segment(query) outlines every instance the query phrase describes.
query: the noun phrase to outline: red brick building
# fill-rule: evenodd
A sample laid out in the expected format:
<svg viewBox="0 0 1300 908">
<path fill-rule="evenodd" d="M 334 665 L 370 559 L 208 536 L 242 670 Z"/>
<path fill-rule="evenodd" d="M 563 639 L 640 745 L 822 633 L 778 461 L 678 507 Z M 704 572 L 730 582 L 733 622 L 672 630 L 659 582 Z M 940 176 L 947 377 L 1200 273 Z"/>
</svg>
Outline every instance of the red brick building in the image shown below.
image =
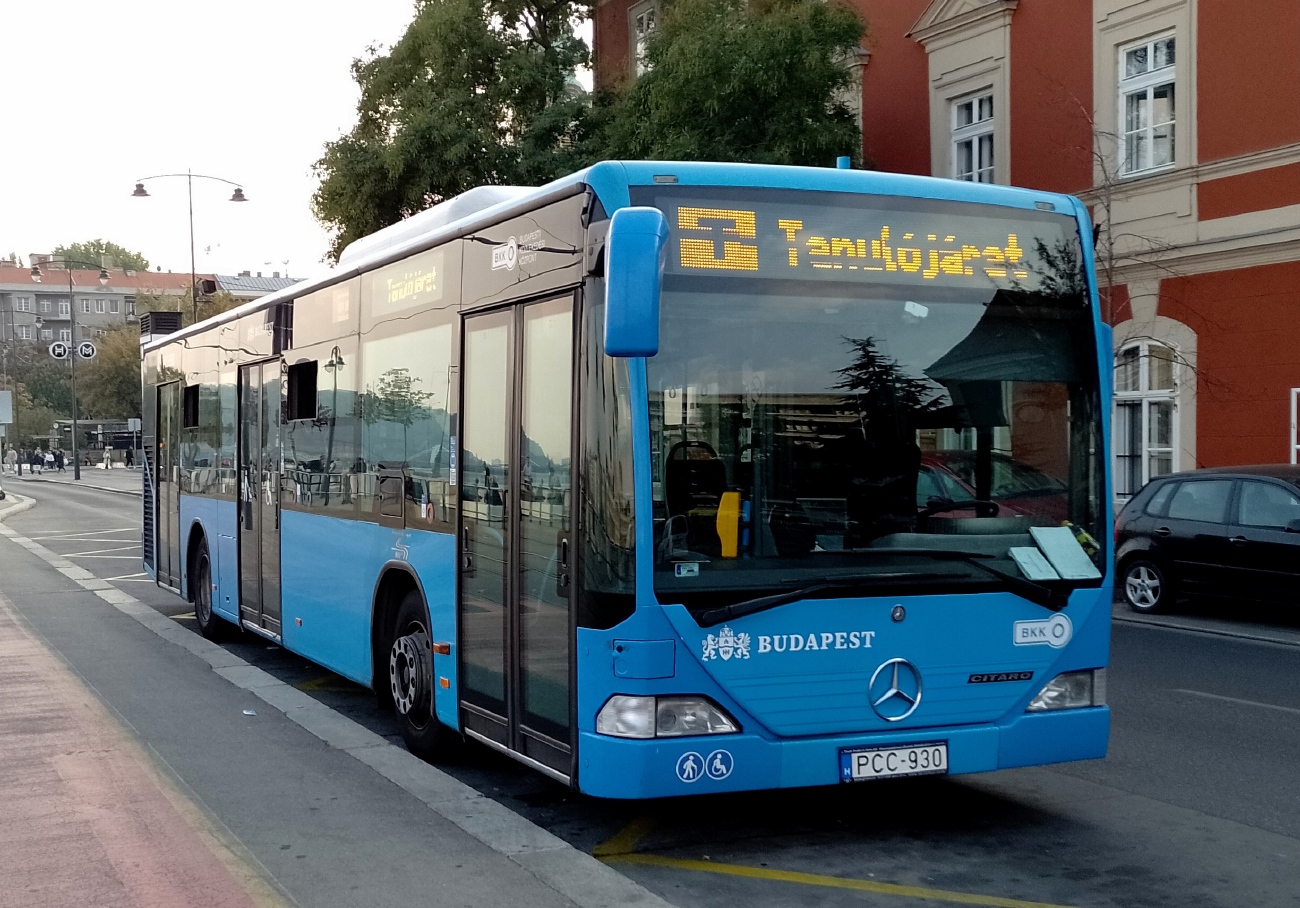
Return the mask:
<svg viewBox="0 0 1300 908">
<path fill-rule="evenodd" d="M 881 170 L 1009 183 L 1080 195 L 1103 227 L 1098 247 L 1099 281 L 1116 337 L 1115 479 L 1121 496 L 1157 474 L 1193 467 L 1293 461 L 1300 451 L 1296 412 L 1300 391 L 1300 102 L 1300 19 L 1293 0 L 969 0 L 850 0 L 868 23 L 863 55 L 851 63 L 861 75 L 864 159 Z M 596 75 L 603 85 L 635 77 L 636 45 L 654 25 L 662 0 L 604 0 L 595 13 Z"/>
</svg>

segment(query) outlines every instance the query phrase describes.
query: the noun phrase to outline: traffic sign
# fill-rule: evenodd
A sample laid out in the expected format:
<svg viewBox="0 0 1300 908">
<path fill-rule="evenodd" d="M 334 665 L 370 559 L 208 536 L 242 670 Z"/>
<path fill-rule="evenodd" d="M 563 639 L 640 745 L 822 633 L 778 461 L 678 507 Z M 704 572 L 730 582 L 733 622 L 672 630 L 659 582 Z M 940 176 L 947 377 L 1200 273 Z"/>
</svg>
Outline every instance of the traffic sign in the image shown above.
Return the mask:
<svg viewBox="0 0 1300 908">
<path fill-rule="evenodd" d="M 89 341 L 83 341 L 78 346 L 77 351 L 79 356 L 84 359 L 93 359 L 97 352 L 95 345 Z"/>
<path fill-rule="evenodd" d="M 51 356 L 56 359 L 64 359 L 68 357 L 70 351 L 68 343 L 61 341 L 55 341 L 49 345 L 49 352 Z"/>
</svg>

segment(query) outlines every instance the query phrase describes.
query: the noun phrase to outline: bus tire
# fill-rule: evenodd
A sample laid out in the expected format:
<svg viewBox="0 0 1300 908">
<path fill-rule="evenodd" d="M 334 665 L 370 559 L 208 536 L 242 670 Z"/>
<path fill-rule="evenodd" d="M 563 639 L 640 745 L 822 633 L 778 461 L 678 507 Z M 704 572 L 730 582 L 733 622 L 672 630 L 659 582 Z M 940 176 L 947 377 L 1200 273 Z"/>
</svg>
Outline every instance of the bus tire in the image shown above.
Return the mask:
<svg viewBox="0 0 1300 908">
<path fill-rule="evenodd" d="M 426 610 L 422 595 L 415 589 L 406 594 L 399 607 L 392 643 L 388 652 L 388 683 L 403 738 L 409 751 L 420 758 L 431 761 L 446 760 L 451 754 L 456 742 L 454 733 L 439 722 L 434 711 L 432 657 Z"/>
<path fill-rule="evenodd" d="M 196 622 L 202 635 L 209 640 L 218 640 L 224 637 L 228 624 L 215 614 L 212 607 L 212 590 L 211 563 L 206 539 L 201 539 L 194 556 L 191 578 L 192 597 Z"/>
</svg>

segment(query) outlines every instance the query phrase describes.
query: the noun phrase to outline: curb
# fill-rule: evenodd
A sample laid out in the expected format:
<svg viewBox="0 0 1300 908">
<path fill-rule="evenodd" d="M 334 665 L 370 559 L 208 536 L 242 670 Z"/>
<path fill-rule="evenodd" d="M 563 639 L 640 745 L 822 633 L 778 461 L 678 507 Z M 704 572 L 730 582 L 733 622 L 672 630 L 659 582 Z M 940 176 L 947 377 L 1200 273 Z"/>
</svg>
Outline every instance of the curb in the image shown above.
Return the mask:
<svg viewBox="0 0 1300 908">
<path fill-rule="evenodd" d="M 670 903 L 553 834 L 286 683 L 193 632 L 47 548 L 0 523 L 0 534 L 49 564 L 53 568 L 163 638 L 207 662 L 217 676 L 253 694 L 329 746 L 349 754 L 494 851 L 502 855 L 581 908 L 675 908 Z M 29 498 L 16 507 L 26 510 L 36 504 Z M 0 510 L 0 519 L 16 509 Z"/>
<path fill-rule="evenodd" d="M 1170 629 L 1183 632 L 1230 638 L 1295 648 L 1300 646 L 1300 638 L 1291 639 L 1223 629 L 1194 626 L 1157 618 L 1130 616 L 1121 617 L 1112 615 L 1112 622 Z"/>
<path fill-rule="evenodd" d="M 119 494 L 123 494 L 138 497 L 142 497 L 142 491 L 88 484 L 84 481 L 66 480 L 54 480 L 41 478 L 35 479 L 27 479 L 25 478 L 19 481 L 26 482 L 42 482 L 54 484 L 60 484 L 72 486 L 80 488 L 86 488 Z"/>
<path fill-rule="evenodd" d="M 29 498 L 10 493 L 7 493 L 6 505 L 0 507 L 0 523 L 10 516 L 20 513 L 35 507 L 36 503 L 34 499 Z M 9 499 L 13 499 L 13 503 L 8 503 Z"/>
</svg>

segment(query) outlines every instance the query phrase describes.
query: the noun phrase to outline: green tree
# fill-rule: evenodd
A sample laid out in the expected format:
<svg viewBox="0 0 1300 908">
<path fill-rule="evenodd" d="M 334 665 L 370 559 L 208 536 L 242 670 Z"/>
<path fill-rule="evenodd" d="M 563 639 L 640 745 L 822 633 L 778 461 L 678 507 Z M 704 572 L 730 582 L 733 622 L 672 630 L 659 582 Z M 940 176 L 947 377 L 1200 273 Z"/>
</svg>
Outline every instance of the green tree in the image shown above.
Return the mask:
<svg viewBox="0 0 1300 908">
<path fill-rule="evenodd" d="M 335 234 L 330 254 L 335 258 L 348 243 L 477 185 L 545 182 L 580 165 L 578 151 L 585 101 L 572 82 L 574 70 L 588 61 L 588 48 L 573 32 L 586 7 L 575 0 L 417 0 L 415 19 L 391 50 L 354 61 L 351 74 L 361 89 L 357 122 L 348 134 L 327 145 L 314 170 L 321 182 L 311 201 L 316 218 Z"/>
<path fill-rule="evenodd" d="M 89 418 L 114 419 L 138 418 L 141 414 L 141 379 L 139 333 L 133 326 L 122 326 L 109 331 L 96 341 L 97 353 L 94 359 L 79 365 L 79 404 Z"/>
<path fill-rule="evenodd" d="M 103 268 L 148 271 L 149 263 L 141 253 L 130 251 L 115 243 L 102 239 L 95 239 L 55 248 L 53 255 L 85 263 L 99 263 Z"/>
<path fill-rule="evenodd" d="M 599 99 L 589 128 L 588 155 L 594 157 L 729 161 L 828 166 L 841 154 L 860 161 L 862 140 L 852 112 L 841 98 L 857 86 L 844 61 L 859 48 L 866 27 L 856 12 L 843 3 L 805 0 L 678 0 L 669 5 L 646 50 L 649 69 L 628 87 Z"/>
</svg>

